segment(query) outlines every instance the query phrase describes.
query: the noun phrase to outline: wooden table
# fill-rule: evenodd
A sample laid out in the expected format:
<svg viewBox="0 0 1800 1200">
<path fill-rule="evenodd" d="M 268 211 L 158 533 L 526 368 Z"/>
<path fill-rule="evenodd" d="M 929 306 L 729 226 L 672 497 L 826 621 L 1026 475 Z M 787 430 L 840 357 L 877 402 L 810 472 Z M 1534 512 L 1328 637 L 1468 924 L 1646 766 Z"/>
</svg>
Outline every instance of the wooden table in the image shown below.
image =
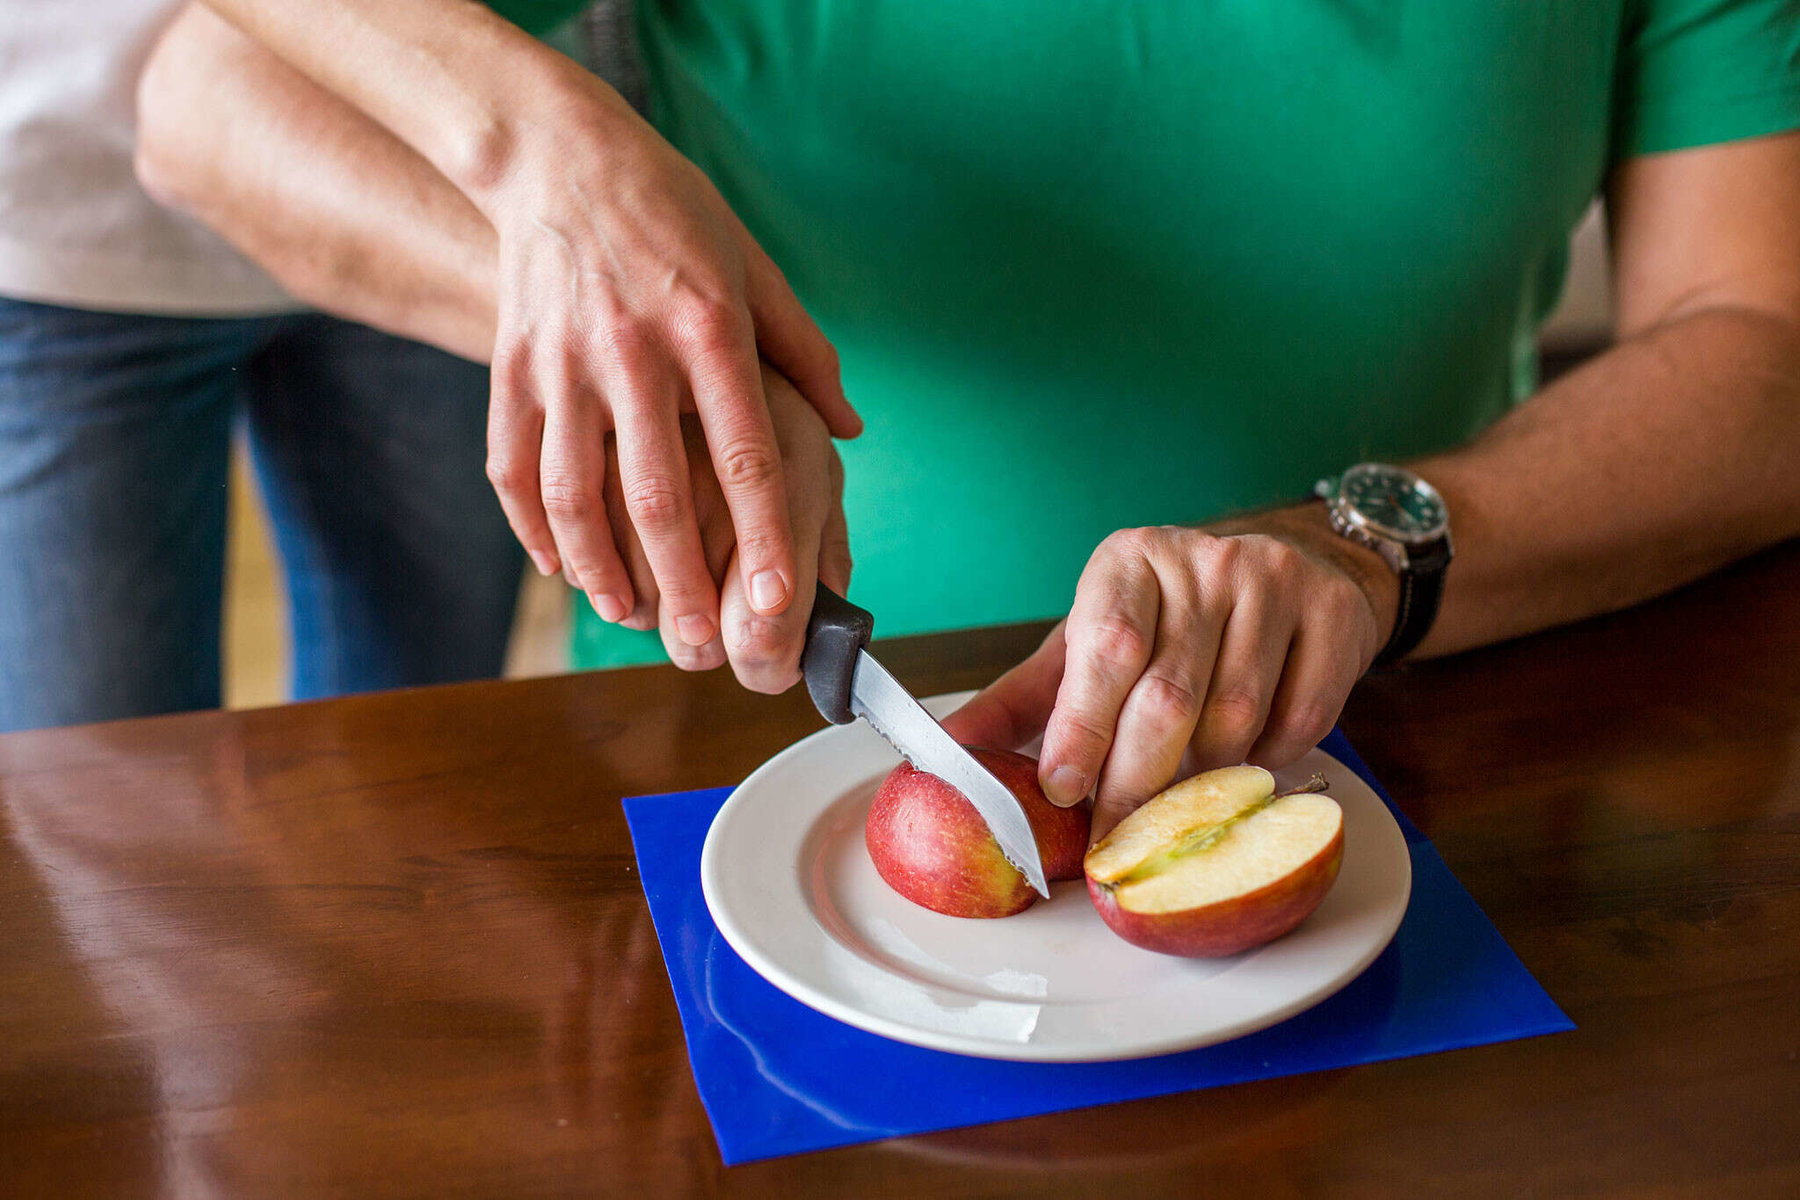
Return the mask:
<svg viewBox="0 0 1800 1200">
<path fill-rule="evenodd" d="M 723 1169 L 697 1096 L 618 802 L 622 795 L 728 783 L 819 723 L 803 696 L 753 697 L 722 676 L 688 677 L 666 669 L 424 690 L 246 712 L 200 714 L 0 737 L 0 1193 L 19 1196 L 584 1195 L 901 1196 L 1303 1194 L 1800 1194 L 1800 548 L 1784 548 L 1643 610 L 1366 682 L 1345 720 L 1354 742 L 1580 1030 L 1569 1034 Z M 906 682 L 925 692 L 977 685 L 1030 648 L 1037 630 L 1011 629 L 892 641 L 884 655 Z"/>
</svg>

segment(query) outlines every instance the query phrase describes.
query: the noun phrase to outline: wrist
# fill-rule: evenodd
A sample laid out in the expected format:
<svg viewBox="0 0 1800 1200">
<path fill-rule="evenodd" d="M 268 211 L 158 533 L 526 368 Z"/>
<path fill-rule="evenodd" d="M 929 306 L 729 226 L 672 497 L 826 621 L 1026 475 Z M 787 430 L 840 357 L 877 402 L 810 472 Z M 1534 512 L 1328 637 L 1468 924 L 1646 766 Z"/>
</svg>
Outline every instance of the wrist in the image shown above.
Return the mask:
<svg viewBox="0 0 1800 1200">
<path fill-rule="evenodd" d="M 464 195 L 496 226 L 531 197 L 541 194 L 546 183 L 569 173 L 571 157 L 592 156 L 596 148 L 619 145 L 630 124 L 642 122 L 618 93 L 578 64 L 522 34 L 531 49 L 518 55 L 519 70 L 510 76 L 507 92 L 479 108 L 478 115 L 462 122 L 450 160 L 440 167 Z"/>
<path fill-rule="evenodd" d="M 421 61 L 422 70 L 401 70 L 386 86 L 404 95 L 405 123 L 423 134 L 418 141 L 395 128 L 490 219 L 506 195 L 551 176 L 554 167 L 586 148 L 595 111 L 607 109 L 607 99 L 628 115 L 629 105 L 590 71 L 485 5 L 453 6 L 460 18 L 454 33 L 441 27 L 428 36 L 415 30 L 402 44 Z"/>
</svg>

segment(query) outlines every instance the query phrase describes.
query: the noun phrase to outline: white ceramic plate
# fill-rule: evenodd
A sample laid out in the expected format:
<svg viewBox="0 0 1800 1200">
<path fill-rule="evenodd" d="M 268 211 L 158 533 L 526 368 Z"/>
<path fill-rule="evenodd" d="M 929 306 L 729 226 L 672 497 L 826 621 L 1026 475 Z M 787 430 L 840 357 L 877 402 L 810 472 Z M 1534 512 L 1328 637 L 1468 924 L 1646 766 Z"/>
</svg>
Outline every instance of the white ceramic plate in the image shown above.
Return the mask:
<svg viewBox="0 0 1800 1200">
<path fill-rule="evenodd" d="M 865 848 L 863 830 L 868 804 L 898 757 L 872 729 L 860 722 L 819 732 L 777 754 L 745 780 L 715 817 L 704 846 L 701 870 L 705 901 L 724 938 L 751 967 L 785 993 L 838 1020 L 906 1043 L 982 1057 L 1037 1061 L 1101 1061 L 1150 1056 L 1203 1046 L 1259 1030 L 1317 1003 L 1357 976 L 1392 939 L 1407 906 L 1412 872 L 1404 838 L 1384 804 L 1354 772 L 1319 750 L 1277 776 L 1287 786 L 1323 772 L 1345 815 L 1345 852 L 1339 878 L 1319 909 L 1288 937 L 1229 960 L 1186 960 L 1143 951 L 1117 938 L 1102 924 L 1079 881 L 1052 884 L 1052 897 L 1009 919 L 972 920 L 947 917 L 905 901 L 879 878 Z M 924 701 L 940 717 L 965 702 L 969 692 Z"/>
</svg>

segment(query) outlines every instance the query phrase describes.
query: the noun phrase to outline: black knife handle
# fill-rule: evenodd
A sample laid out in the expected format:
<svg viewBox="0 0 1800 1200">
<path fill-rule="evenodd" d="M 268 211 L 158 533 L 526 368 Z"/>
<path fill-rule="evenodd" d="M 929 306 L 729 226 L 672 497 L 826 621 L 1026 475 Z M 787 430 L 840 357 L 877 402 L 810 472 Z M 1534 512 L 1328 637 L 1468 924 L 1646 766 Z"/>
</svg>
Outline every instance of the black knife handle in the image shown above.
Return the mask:
<svg viewBox="0 0 1800 1200">
<path fill-rule="evenodd" d="M 801 662 L 803 674 L 810 694 L 821 715 L 834 724 L 849 724 L 856 718 L 850 707 L 852 681 L 858 654 L 869 642 L 873 627 L 873 615 L 842 597 L 821 583 L 817 584 Z"/>
</svg>

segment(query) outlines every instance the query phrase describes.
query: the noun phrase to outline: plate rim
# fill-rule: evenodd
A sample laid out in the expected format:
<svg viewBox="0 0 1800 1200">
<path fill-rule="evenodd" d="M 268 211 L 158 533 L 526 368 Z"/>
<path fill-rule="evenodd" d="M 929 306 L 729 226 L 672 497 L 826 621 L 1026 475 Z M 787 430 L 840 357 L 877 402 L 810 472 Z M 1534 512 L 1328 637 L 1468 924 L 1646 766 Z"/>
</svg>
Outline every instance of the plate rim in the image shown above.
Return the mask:
<svg viewBox="0 0 1800 1200">
<path fill-rule="evenodd" d="M 1195 1034 L 1174 1033 L 1134 1043 L 1123 1053 L 1099 1044 L 1089 1046 L 1004 1042 L 925 1028 L 855 1007 L 811 985 L 764 952 L 754 937 L 719 903 L 716 893 L 721 825 L 741 792 L 809 745 L 845 731 L 846 726 L 827 725 L 772 754 L 736 786 L 710 822 L 700 855 L 702 895 L 709 914 L 722 939 L 760 977 L 783 994 L 834 1020 L 897 1042 L 970 1057 L 1009 1061 L 1070 1063 L 1124 1061 L 1163 1056 L 1230 1041 L 1270 1027 L 1322 1002 L 1354 981 L 1390 945 L 1410 906 L 1413 877 L 1410 849 L 1394 815 L 1378 791 L 1357 775 L 1358 781 L 1375 794 L 1382 819 L 1406 852 L 1400 856 L 1406 871 L 1397 888 L 1398 900 L 1384 928 L 1342 973 L 1299 992 L 1281 1004 Z M 921 703 L 936 715 L 953 711 L 976 692 L 968 690 L 921 697 Z M 1326 757 L 1355 775 L 1353 767 L 1319 747 Z"/>
</svg>

